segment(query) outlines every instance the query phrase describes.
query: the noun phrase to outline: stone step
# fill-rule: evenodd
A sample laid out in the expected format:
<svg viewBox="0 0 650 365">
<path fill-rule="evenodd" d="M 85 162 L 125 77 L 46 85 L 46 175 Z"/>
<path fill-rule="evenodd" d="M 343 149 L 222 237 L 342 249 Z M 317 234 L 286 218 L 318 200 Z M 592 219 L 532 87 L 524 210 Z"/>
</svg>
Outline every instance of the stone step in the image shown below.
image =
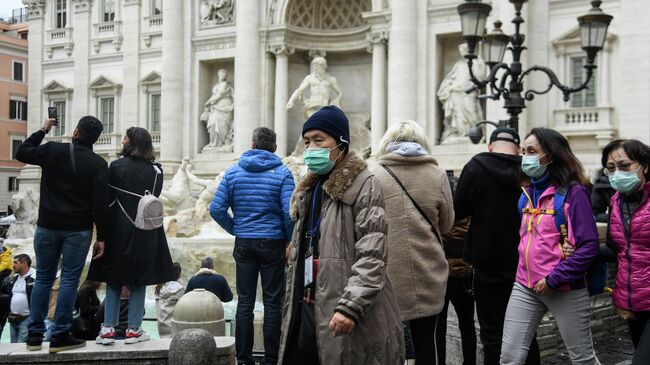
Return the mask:
<svg viewBox="0 0 650 365">
<path fill-rule="evenodd" d="M 0 364 L 46 364 L 53 365 L 76 364 L 106 364 L 163 365 L 168 363 L 168 355 L 171 338 L 145 341 L 135 344 L 125 344 L 123 340 L 119 340 L 113 345 L 104 346 L 90 341 L 82 348 L 52 354 L 48 353 L 49 343 L 45 342 L 42 349 L 38 351 L 27 351 L 25 343 L 13 344 L 0 344 Z M 235 364 L 235 337 L 214 337 L 219 358 L 216 364 Z"/>
</svg>

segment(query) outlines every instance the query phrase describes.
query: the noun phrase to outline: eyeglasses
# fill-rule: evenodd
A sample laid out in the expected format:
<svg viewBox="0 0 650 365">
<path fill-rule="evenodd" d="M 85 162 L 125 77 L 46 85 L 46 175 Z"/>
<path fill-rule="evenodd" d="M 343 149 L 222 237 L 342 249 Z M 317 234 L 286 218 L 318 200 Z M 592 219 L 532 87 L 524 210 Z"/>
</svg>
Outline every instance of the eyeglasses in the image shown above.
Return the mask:
<svg viewBox="0 0 650 365">
<path fill-rule="evenodd" d="M 628 172 L 632 171 L 632 166 L 638 162 L 631 162 L 629 163 L 622 163 L 615 166 L 613 165 L 609 165 L 603 169 L 603 173 L 607 175 L 608 176 L 613 175 L 616 171 L 617 170 L 624 172 Z"/>
</svg>

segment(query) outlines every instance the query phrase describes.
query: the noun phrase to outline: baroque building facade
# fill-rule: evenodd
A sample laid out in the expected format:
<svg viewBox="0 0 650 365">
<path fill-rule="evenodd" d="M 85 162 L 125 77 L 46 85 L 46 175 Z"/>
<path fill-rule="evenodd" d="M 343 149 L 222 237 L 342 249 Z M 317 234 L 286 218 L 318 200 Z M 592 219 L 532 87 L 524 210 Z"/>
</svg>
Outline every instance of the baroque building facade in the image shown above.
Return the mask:
<svg viewBox="0 0 650 365">
<path fill-rule="evenodd" d="M 459 0 L 183 0 L 25 0 L 30 23 L 28 132 L 38 129 L 50 105 L 58 108 L 62 124 L 47 139 L 69 141 L 77 119 L 88 114 L 97 115 L 106 126 L 95 150 L 110 160 L 118 156 L 122 133 L 130 126 L 148 127 L 167 173 L 172 173 L 187 156 L 201 175 L 214 175 L 250 146 L 251 133 L 257 126 L 269 126 L 278 132 L 279 155 L 287 156 L 298 141 L 303 118 L 300 107 L 285 108 L 289 95 L 309 72 L 309 63 L 316 55 L 327 58 L 328 72 L 336 78 L 344 94 L 341 105 L 346 112 L 354 114 L 370 129 L 370 147 L 376 147 L 387 126 L 400 120 L 413 119 L 424 125 L 434 145 L 433 153 L 444 168 L 458 171 L 472 155 L 486 148 L 465 143 L 441 146 L 443 108 L 435 94 L 445 75 L 459 59 L 460 21 L 456 11 Z M 596 169 L 601 147 L 616 136 L 637 138 L 650 143 L 650 29 L 639 25 L 650 23 L 644 0 L 606 0 L 601 7 L 614 17 L 604 49 L 598 56 L 596 76 L 591 88 L 573 96 L 570 102 L 564 102 L 557 91 L 535 98 L 521 116 L 520 134 L 536 126 L 554 127 L 566 135 L 587 167 Z M 550 65 L 564 83 L 579 83 L 584 76 L 582 66 L 584 60 L 576 18 L 590 9 L 589 0 L 529 1 L 525 6 L 523 31 L 527 36 L 524 64 Z M 201 116 L 221 69 L 226 70 L 233 90 L 233 150 L 207 151 L 203 149 L 210 139 Z M 492 0 L 493 11 L 489 21 L 502 20 L 505 33 L 512 32 L 513 5 L 508 0 Z M 485 117 L 493 122 L 506 117 L 501 101 L 484 102 Z M 21 176 L 25 183 L 36 183 L 39 170 L 27 167 Z M 544 90 L 548 80 L 537 74 L 527 86 Z"/>
</svg>

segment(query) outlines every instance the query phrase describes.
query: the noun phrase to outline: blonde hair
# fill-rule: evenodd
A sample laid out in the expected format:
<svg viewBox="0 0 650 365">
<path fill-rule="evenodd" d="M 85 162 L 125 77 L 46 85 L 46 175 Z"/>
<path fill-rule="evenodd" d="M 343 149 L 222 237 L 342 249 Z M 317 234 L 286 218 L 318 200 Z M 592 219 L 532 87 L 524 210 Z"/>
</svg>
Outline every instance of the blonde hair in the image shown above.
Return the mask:
<svg viewBox="0 0 650 365">
<path fill-rule="evenodd" d="M 430 153 L 430 143 L 423 128 L 417 122 L 410 120 L 397 123 L 390 127 L 388 129 L 380 141 L 377 157 L 379 157 L 385 154 L 387 145 L 391 142 L 414 142 L 420 145 Z"/>
</svg>

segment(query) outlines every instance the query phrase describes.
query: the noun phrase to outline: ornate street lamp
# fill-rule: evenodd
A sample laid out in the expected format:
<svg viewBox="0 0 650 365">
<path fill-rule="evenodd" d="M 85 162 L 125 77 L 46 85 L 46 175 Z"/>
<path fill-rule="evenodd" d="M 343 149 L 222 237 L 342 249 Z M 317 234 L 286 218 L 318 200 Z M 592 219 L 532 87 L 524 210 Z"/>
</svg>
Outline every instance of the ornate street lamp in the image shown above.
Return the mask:
<svg viewBox="0 0 650 365">
<path fill-rule="evenodd" d="M 461 19 L 462 35 L 468 46 L 468 52 L 465 56 L 474 86 L 466 92 L 470 93 L 487 87 L 488 94 L 480 97 L 496 100 L 504 98 L 504 106 L 510 117 L 505 123 L 499 123 L 518 130 L 519 115 L 525 107 L 525 102 L 533 100 L 536 95 L 547 94 L 555 85 L 563 94 L 564 100 L 568 101 L 571 94 L 586 89 L 593 75 L 596 55 L 603 47 L 606 37 L 608 27 L 613 17 L 604 13 L 600 7 L 602 0 L 591 0 L 592 9 L 586 14 L 578 18 L 581 34 L 582 49 L 587 53 L 587 61 L 584 66 L 586 73 L 586 78 L 581 86 L 571 87 L 562 84 L 556 75 L 549 67 L 535 66 L 522 70 L 521 55 L 524 50 L 525 35 L 519 31 L 524 21 L 521 15 L 522 6 L 529 0 L 508 0 L 515 6 L 515 18 L 511 21 L 515 26 L 515 34 L 508 36 L 501 29 L 502 23 L 498 21 L 494 23 L 494 29 L 489 33 L 484 35 L 487 18 L 491 10 L 491 6 L 478 0 L 467 0 L 457 8 Z M 545 90 L 524 89 L 524 78 L 536 70 L 547 75 L 549 80 L 548 86 Z M 486 81 L 480 80 L 473 73 L 473 63 L 476 58 L 476 45 L 481 42 L 482 57 L 491 70 Z M 506 48 L 511 51 L 513 60 L 510 64 L 502 63 Z"/>
</svg>

